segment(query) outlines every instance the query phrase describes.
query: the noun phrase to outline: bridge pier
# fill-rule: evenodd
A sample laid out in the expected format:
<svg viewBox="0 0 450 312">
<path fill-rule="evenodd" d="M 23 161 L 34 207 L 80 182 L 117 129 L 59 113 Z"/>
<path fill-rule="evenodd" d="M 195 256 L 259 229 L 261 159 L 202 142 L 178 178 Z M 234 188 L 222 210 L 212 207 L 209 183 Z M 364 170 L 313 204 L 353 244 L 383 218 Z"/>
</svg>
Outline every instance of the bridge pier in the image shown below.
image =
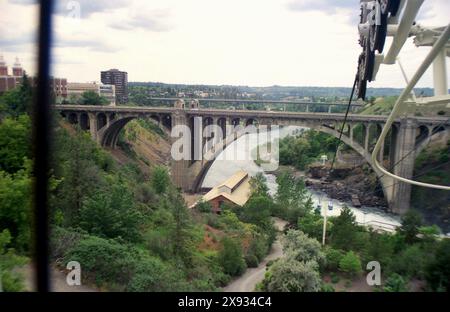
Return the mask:
<svg viewBox="0 0 450 312">
<path fill-rule="evenodd" d="M 411 179 L 413 175 L 414 167 L 415 153 L 414 151 L 415 147 L 416 131 L 417 125 L 414 119 L 410 119 L 402 118 L 400 124 L 398 131 L 394 130 L 392 132 L 392 139 L 390 149 L 391 169 L 393 166 L 393 173 L 404 178 Z M 392 197 L 389 201 L 389 206 L 393 213 L 402 215 L 410 208 L 411 192 L 411 184 L 392 179 L 393 180 L 392 193 Z"/>
<path fill-rule="evenodd" d="M 95 113 L 90 113 L 89 111 L 88 115 L 89 119 L 89 129 L 91 136 L 94 141 L 98 141 L 97 132 L 97 117 Z"/>
</svg>

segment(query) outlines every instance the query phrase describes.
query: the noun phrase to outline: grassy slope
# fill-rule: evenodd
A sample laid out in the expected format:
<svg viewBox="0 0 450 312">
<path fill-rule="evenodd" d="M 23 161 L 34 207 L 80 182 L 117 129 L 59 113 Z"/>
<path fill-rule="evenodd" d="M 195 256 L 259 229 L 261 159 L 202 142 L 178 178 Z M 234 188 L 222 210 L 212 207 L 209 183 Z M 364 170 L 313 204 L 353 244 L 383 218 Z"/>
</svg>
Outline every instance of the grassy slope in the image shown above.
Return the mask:
<svg viewBox="0 0 450 312">
<path fill-rule="evenodd" d="M 368 104 L 360 113 L 360 114 L 371 115 L 383 115 L 388 114 L 390 113 L 393 106 L 397 97 L 393 96 L 389 96 L 391 97 L 381 98 L 377 98 L 374 102 L 373 104 Z"/>
</svg>

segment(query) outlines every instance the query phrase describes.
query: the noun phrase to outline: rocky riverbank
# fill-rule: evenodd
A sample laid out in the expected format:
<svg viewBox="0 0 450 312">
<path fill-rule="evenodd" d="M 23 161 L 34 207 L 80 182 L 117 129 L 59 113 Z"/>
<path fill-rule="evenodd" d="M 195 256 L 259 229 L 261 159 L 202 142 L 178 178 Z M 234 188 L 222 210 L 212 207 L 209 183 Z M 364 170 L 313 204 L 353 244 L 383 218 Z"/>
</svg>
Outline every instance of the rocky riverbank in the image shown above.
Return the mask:
<svg viewBox="0 0 450 312">
<path fill-rule="evenodd" d="M 370 206 L 387 207 L 387 204 L 383 196 L 381 186 L 378 185 L 375 175 L 368 170 L 364 165 L 353 167 L 346 166 L 337 168 L 330 175 L 330 170 L 326 166 L 318 165 L 311 165 L 308 171 L 304 172 L 299 171 L 292 167 L 280 166 L 275 175 L 284 170 L 288 170 L 296 176 L 301 176 L 305 177 L 305 182 L 308 188 L 315 190 L 324 192 L 329 197 L 345 202 L 351 202 L 352 196 L 357 195 L 362 206 Z"/>
</svg>

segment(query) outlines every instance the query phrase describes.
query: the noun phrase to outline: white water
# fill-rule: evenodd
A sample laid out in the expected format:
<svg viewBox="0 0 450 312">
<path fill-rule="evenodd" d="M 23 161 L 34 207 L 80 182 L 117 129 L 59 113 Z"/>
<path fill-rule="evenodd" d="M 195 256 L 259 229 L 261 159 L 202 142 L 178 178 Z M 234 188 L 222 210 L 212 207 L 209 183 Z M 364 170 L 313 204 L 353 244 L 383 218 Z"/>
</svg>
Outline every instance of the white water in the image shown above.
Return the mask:
<svg viewBox="0 0 450 312">
<path fill-rule="evenodd" d="M 213 187 L 222 182 L 240 169 L 244 170 L 253 176 L 260 172 L 262 172 L 266 178 L 271 195 L 275 194 L 277 189 L 276 177 L 269 172 L 264 172 L 263 169 L 255 164 L 251 156 L 251 152 L 256 146 L 265 144 L 268 140 L 267 135 L 258 135 L 254 133 L 242 136 L 232 143 L 219 155 L 217 160 L 213 163 L 204 180 L 203 187 Z M 388 231 L 392 231 L 400 224 L 398 216 L 388 213 L 381 208 L 364 206 L 360 208 L 353 207 L 350 202 L 344 202 L 328 197 L 325 193 L 307 188 L 316 208 L 320 201 L 323 215 L 326 210 L 328 216 L 335 216 L 339 215 L 341 210 L 344 205 L 348 206 L 353 212 L 358 223 L 370 225 L 376 227 L 383 228 Z M 280 129 L 279 137 L 281 138 L 305 128 L 291 126 Z M 327 207 L 331 201 L 333 209 L 328 211 Z M 231 155 L 239 155 L 238 161 L 235 157 L 228 157 Z"/>
</svg>

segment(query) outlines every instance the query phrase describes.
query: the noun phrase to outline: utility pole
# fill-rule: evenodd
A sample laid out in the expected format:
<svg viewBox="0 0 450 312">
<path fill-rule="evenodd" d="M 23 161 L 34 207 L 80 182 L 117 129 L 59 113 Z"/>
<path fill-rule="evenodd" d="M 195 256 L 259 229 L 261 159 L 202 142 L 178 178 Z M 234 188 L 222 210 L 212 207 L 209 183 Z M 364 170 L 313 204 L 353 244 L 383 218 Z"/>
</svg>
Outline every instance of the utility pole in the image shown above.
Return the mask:
<svg viewBox="0 0 450 312">
<path fill-rule="evenodd" d="M 326 232 L 327 218 L 327 214 L 328 210 L 332 210 L 333 208 L 333 204 L 331 200 L 330 200 L 327 208 L 325 208 L 324 216 L 323 231 L 322 243 L 323 247 L 325 245 L 326 237 Z"/>
</svg>

